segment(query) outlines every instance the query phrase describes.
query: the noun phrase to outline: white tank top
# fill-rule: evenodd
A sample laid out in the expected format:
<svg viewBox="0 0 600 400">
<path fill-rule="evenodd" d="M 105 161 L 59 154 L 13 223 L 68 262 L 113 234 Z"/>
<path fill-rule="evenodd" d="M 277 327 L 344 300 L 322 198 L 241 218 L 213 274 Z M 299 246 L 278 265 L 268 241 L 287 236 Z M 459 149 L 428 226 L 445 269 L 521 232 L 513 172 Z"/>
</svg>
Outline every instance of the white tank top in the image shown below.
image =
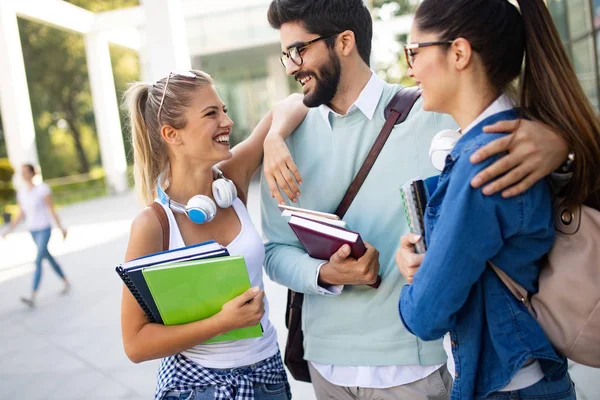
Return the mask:
<svg viewBox="0 0 600 400">
<path fill-rule="evenodd" d="M 181 353 L 181 354 L 200 365 L 209 368 L 227 369 L 254 364 L 275 355 L 278 351 L 277 338 L 276 332 L 269 320 L 269 306 L 266 296 L 264 300 L 265 312 L 261 322 L 264 331 L 262 337 L 232 341 L 197 345 Z M 247 210 L 241 200 L 236 199 L 232 206 L 241 223 L 241 230 L 234 240 L 226 247 L 231 255 L 238 255 L 244 257 L 252 286 L 258 286 L 263 290 L 263 264 L 265 256 L 265 249 L 261 238 L 253 225 Z M 170 208 L 155 200 L 164 208 L 168 216 L 170 231 L 170 250 L 186 246 L 185 245 L 173 213 Z"/>
</svg>

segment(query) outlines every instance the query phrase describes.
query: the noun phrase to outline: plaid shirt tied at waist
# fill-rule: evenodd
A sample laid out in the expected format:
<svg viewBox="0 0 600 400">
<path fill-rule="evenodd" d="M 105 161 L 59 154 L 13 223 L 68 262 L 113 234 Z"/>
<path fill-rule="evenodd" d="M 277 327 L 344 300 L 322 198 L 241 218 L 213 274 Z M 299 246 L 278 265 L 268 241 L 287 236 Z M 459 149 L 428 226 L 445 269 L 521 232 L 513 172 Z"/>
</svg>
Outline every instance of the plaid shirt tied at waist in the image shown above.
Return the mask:
<svg viewBox="0 0 600 400">
<path fill-rule="evenodd" d="M 265 360 L 250 366 L 233 368 L 226 374 L 216 373 L 212 370 L 197 364 L 180 354 L 162 359 L 159 367 L 157 387 L 155 394 L 155 400 L 161 400 L 166 393 L 173 390 L 182 391 L 201 389 L 211 386 L 215 386 L 215 400 L 254 400 L 254 384 L 259 383 L 272 384 L 287 383 L 287 378 L 279 351 L 277 354 Z M 245 374 L 241 373 L 241 369 L 250 369 L 251 373 Z"/>
</svg>

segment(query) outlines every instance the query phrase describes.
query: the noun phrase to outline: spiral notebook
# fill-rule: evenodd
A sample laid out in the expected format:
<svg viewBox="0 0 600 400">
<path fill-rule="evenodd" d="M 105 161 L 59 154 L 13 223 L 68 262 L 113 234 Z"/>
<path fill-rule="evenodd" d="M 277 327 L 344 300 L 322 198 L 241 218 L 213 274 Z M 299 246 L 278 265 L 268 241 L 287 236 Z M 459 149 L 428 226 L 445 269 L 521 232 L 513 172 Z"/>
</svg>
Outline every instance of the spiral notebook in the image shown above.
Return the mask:
<svg viewBox="0 0 600 400">
<path fill-rule="evenodd" d="M 419 179 L 414 179 L 401 186 L 400 191 L 401 197 L 403 204 L 404 212 L 406 217 L 410 232 L 421 236 L 422 240 L 415 245 L 415 251 L 420 254 L 426 251 L 424 220 L 424 214 L 427 202 L 426 187 L 423 180 Z"/>
<path fill-rule="evenodd" d="M 117 266 L 115 270 L 147 316 L 150 322 L 164 324 L 163 320 L 142 273 L 144 268 L 150 268 L 157 267 L 177 262 L 228 256 L 229 254 L 226 248 L 223 247 L 213 240 L 191 246 L 156 253 L 135 259 Z"/>
</svg>

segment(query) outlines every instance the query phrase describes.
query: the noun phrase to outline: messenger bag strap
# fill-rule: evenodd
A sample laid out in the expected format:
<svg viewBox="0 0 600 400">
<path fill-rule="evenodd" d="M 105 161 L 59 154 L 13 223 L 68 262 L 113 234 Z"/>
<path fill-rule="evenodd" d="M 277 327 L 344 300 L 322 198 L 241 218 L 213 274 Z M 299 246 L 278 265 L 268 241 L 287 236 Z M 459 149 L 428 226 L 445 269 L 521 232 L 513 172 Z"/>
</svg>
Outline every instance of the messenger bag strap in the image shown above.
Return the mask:
<svg viewBox="0 0 600 400">
<path fill-rule="evenodd" d="M 158 219 L 162 229 L 163 251 L 169 250 L 170 242 L 169 243 L 170 237 L 170 231 L 168 218 L 166 212 L 162 206 L 156 202 L 152 202 L 148 207 L 152 210 Z"/>
<path fill-rule="evenodd" d="M 389 137 L 395 125 L 404 122 L 411 110 L 414 104 L 421 95 L 421 91 L 415 86 L 410 88 L 404 88 L 395 94 L 393 98 L 387 106 L 384 113 L 386 121 L 382 129 L 368 154 L 359 171 L 350 185 L 335 213 L 338 217 L 343 218 L 357 194 Z"/>
</svg>

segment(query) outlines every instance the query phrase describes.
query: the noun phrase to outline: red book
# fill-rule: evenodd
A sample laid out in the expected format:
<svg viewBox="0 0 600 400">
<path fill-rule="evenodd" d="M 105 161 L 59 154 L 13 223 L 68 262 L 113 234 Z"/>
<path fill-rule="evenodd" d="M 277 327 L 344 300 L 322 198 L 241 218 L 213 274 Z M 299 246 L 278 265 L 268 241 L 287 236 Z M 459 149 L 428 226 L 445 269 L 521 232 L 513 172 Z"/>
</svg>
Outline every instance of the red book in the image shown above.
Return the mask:
<svg viewBox="0 0 600 400">
<path fill-rule="evenodd" d="M 366 251 L 366 247 L 359 233 L 324 223 L 297 216 L 292 216 L 288 223 L 310 256 L 317 259 L 327 260 L 345 244 L 349 245 L 351 249 L 351 256 L 357 260 L 364 255 Z M 370 286 L 377 288 L 381 281 L 379 276 L 377 282 Z"/>
</svg>

